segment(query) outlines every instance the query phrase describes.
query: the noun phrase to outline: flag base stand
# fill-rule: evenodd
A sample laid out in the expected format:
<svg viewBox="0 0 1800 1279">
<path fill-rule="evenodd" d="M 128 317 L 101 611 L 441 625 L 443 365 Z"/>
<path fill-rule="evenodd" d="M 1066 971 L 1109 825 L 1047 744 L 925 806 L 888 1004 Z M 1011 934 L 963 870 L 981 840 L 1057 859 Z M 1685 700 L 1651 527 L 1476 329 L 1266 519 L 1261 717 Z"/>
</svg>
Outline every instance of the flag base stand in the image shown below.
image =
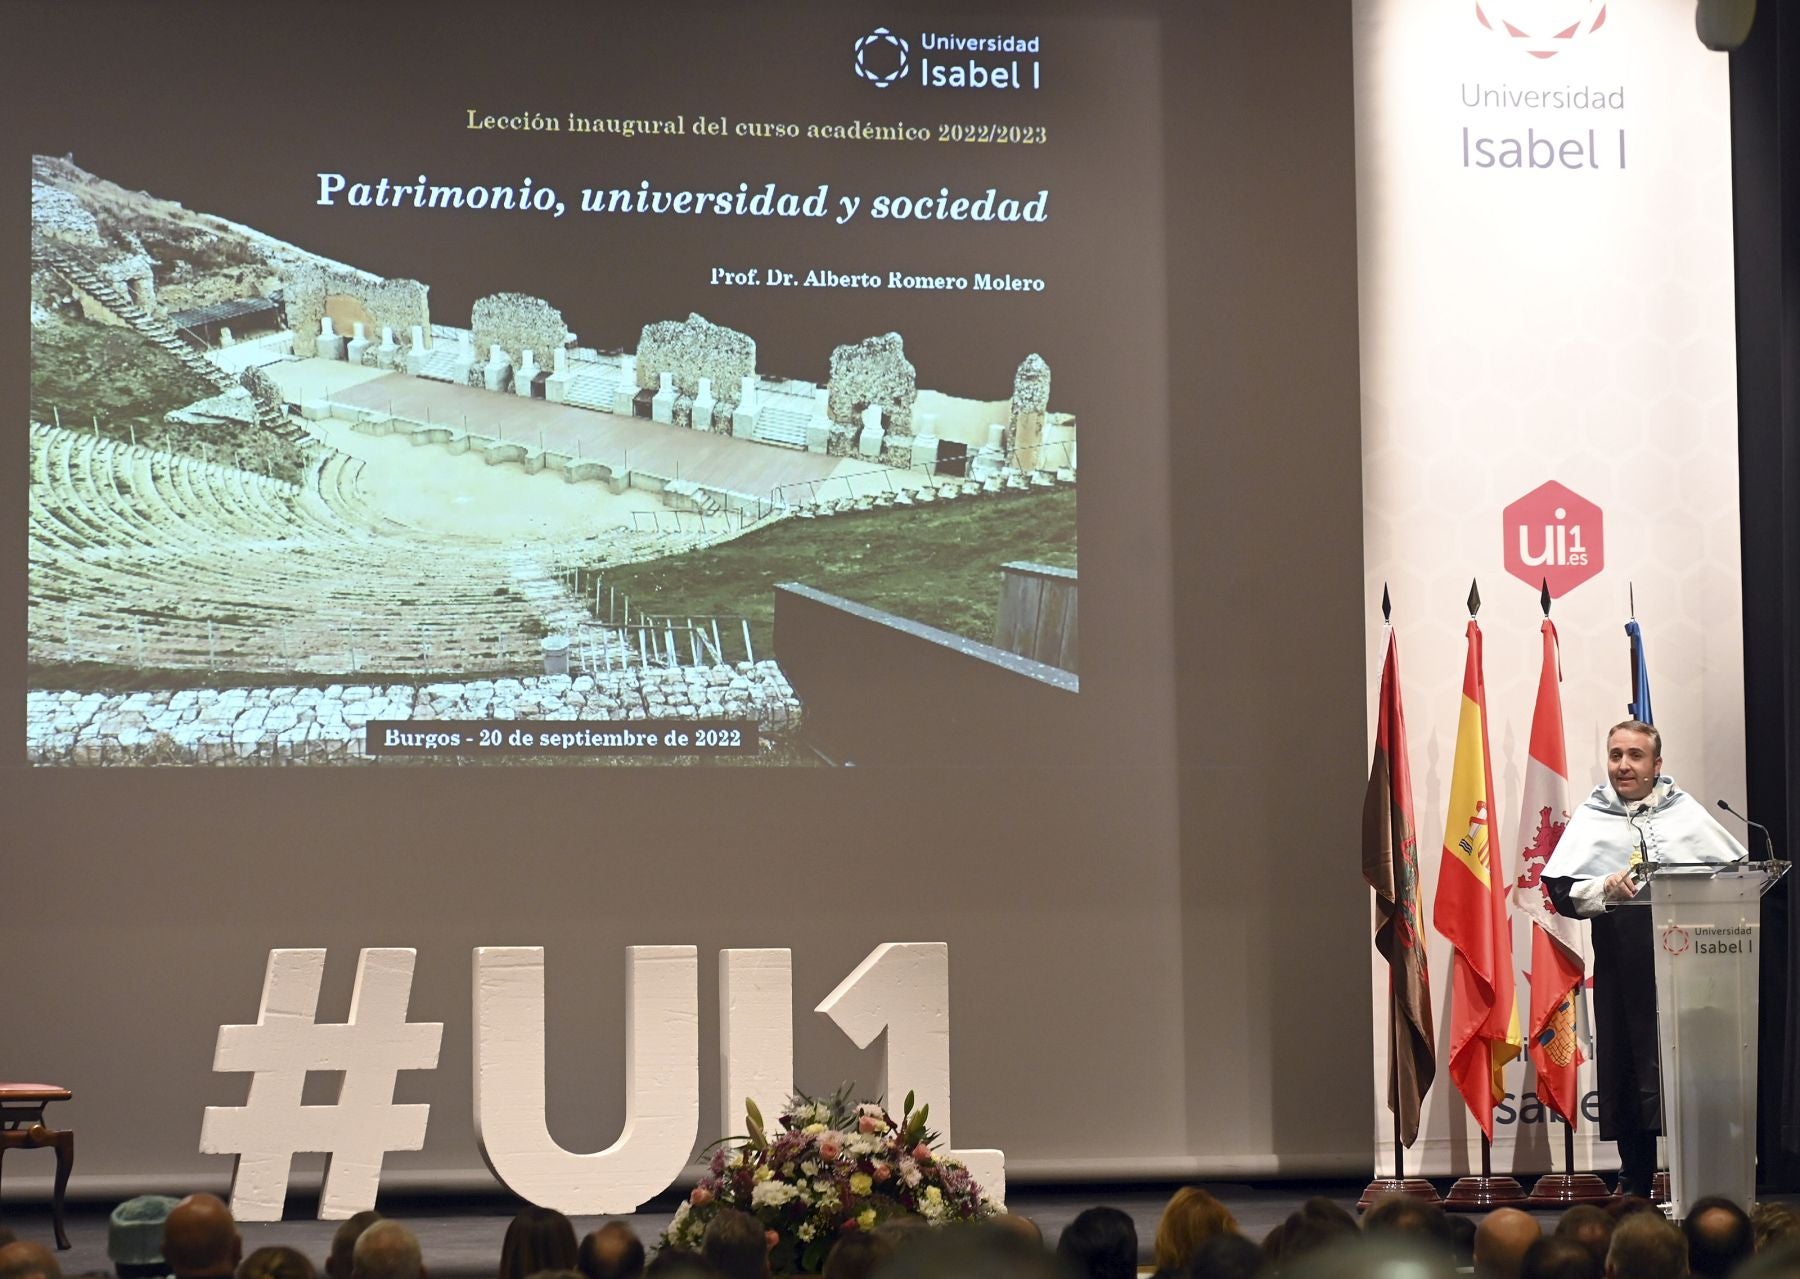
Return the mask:
<svg viewBox="0 0 1800 1279">
<path fill-rule="evenodd" d="M 1444 1201 L 1445 1209 L 1455 1211 L 1485 1210 L 1505 1206 L 1519 1206 L 1527 1203 L 1527 1196 L 1522 1186 L 1515 1178 L 1505 1175 L 1482 1174 L 1462 1177 L 1455 1182 Z"/>
<path fill-rule="evenodd" d="M 1602 1179 L 1592 1174 L 1579 1174 L 1572 1171 L 1575 1163 L 1574 1129 L 1563 1119 L 1564 1164 L 1571 1171 L 1561 1174 L 1552 1173 L 1541 1176 L 1534 1185 L 1527 1206 L 1539 1208 L 1562 1208 L 1579 1203 L 1597 1204 L 1611 1201 L 1614 1197 Z M 1551 1113 L 1561 1120 L 1561 1114 L 1553 1109 Z"/>
<path fill-rule="evenodd" d="M 1395 1176 L 1391 1177 L 1377 1177 L 1368 1184 L 1357 1204 L 1358 1210 L 1365 1210 L 1378 1199 L 1388 1196 L 1397 1195 L 1424 1200 L 1434 1203 L 1440 1202 L 1440 1196 L 1434 1185 L 1426 1178 Z"/>
<path fill-rule="evenodd" d="M 1552 1174 L 1544 1174 L 1534 1183 L 1527 1201 L 1529 1208 L 1561 1208 L 1580 1203 L 1598 1204 L 1608 1202 L 1614 1197 L 1604 1181 L 1594 1174 Z"/>
<path fill-rule="evenodd" d="M 1484 1134 L 1481 1147 L 1481 1170 L 1479 1174 L 1461 1177 L 1455 1182 L 1444 1201 L 1445 1209 L 1455 1211 L 1485 1210 L 1503 1206 L 1518 1206 L 1527 1203 L 1527 1197 L 1520 1183 L 1512 1176 L 1492 1174 L 1491 1143 Z"/>
</svg>

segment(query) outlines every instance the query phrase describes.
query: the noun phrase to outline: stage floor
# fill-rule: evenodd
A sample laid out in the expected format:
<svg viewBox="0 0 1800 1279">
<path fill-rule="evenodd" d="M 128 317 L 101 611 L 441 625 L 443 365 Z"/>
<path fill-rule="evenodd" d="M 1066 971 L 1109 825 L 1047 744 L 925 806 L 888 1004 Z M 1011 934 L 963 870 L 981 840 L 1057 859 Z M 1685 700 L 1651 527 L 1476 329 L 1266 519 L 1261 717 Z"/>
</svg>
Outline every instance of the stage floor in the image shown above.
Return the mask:
<svg viewBox="0 0 1800 1279">
<path fill-rule="evenodd" d="M 509 1197 L 418 1197 L 393 1195 L 381 1198 L 381 1211 L 407 1223 L 420 1237 L 425 1260 L 433 1279 L 493 1279 L 506 1226 L 521 1202 Z M 1152 1184 L 1013 1187 L 1010 1208 L 1037 1221 L 1050 1245 L 1068 1222 L 1085 1208 L 1106 1203 L 1128 1212 L 1137 1224 L 1141 1260 L 1147 1264 L 1156 1227 L 1166 1200 L 1182 1182 Z M 1308 1198 L 1324 1194 L 1352 1211 L 1364 1183 L 1340 1181 L 1244 1183 L 1199 1182 L 1228 1205 L 1244 1234 L 1257 1241 Z M 337 1223 L 306 1219 L 317 1205 L 295 1193 L 288 1202 L 289 1219 L 278 1223 L 245 1223 L 241 1228 L 246 1253 L 258 1247 L 279 1244 L 297 1248 L 321 1266 Z M 108 1203 L 70 1203 L 65 1217 L 73 1249 L 58 1255 L 66 1277 L 112 1273 L 106 1253 Z M 0 1224 L 22 1237 L 50 1244 L 51 1230 L 47 1205 L 36 1203 L 0 1204 Z M 666 1225 L 678 1201 L 663 1197 L 628 1219 L 649 1246 Z M 598 1226 L 605 1218 L 575 1218 L 578 1236 Z M 1785 1195 L 1772 1197 L 1800 1207 L 1800 1196 Z M 1547 1226 L 1558 1214 L 1536 1213 Z"/>
</svg>

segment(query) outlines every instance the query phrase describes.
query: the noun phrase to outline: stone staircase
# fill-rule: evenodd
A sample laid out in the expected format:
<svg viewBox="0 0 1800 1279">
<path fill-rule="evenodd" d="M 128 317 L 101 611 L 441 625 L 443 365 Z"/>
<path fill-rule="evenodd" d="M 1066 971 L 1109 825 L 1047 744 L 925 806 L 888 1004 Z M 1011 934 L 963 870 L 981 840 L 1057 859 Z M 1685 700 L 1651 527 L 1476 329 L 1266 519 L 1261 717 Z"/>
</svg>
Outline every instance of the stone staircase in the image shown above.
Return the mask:
<svg viewBox="0 0 1800 1279">
<path fill-rule="evenodd" d="M 463 385 L 467 377 L 468 363 L 461 355 L 456 345 L 448 342 L 442 342 L 430 351 L 419 369 L 418 377 L 459 385 Z"/>
<path fill-rule="evenodd" d="M 762 443 L 805 450 L 807 444 L 806 430 L 812 413 L 812 405 L 807 401 L 802 408 L 798 402 L 770 397 L 764 400 L 757 418 L 754 438 Z"/>
<path fill-rule="evenodd" d="M 136 304 L 121 287 L 76 255 L 34 235 L 31 248 L 33 262 L 56 272 L 73 286 L 89 294 L 130 327 L 168 353 L 222 394 L 241 389 L 245 384 L 198 353 L 171 323 Z M 256 425 L 293 440 L 303 434 L 279 404 L 259 397 L 255 399 Z"/>
<path fill-rule="evenodd" d="M 563 401 L 574 406 L 609 413 L 613 411 L 617 391 L 624 382 L 621 370 L 602 366 L 574 373 L 569 380 Z M 635 384 L 630 388 L 635 395 Z"/>
</svg>

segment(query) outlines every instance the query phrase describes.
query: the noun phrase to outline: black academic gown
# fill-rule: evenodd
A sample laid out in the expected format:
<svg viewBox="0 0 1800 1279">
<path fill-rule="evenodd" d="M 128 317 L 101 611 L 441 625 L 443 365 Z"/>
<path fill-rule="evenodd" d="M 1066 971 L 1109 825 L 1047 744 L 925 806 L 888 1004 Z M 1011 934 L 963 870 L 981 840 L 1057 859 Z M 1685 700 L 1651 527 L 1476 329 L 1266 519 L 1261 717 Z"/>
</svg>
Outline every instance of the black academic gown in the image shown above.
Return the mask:
<svg viewBox="0 0 1800 1279">
<path fill-rule="evenodd" d="M 1599 1129 L 1602 1140 L 1617 1141 L 1622 1134 L 1656 1134 L 1661 1132 L 1660 1076 L 1651 912 L 1649 906 L 1617 906 L 1589 919 L 1594 960 L 1592 1003 L 1597 1039 L 1596 1076 L 1600 1118 Z M 1577 918 L 1569 893 L 1575 879 L 1543 877 L 1557 913 Z"/>
</svg>

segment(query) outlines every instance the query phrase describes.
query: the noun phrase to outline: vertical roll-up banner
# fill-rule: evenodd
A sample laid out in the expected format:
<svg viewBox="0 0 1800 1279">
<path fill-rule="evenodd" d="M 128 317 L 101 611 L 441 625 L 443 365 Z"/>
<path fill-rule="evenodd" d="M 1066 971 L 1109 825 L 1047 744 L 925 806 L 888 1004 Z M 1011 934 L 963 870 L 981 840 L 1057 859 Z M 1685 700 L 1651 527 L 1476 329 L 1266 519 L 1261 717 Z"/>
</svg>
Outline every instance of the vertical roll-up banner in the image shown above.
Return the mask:
<svg viewBox="0 0 1800 1279">
<path fill-rule="evenodd" d="M 1423 901 L 1433 900 L 1454 736 L 1469 582 L 1480 581 L 1501 872 L 1514 884 L 1545 815 L 1521 823 L 1520 804 L 1541 655 L 1539 589 L 1547 581 L 1560 634 L 1571 803 L 1604 779 L 1603 741 L 1631 697 L 1624 624 L 1634 608 L 1644 631 L 1667 772 L 1705 804 L 1743 796 L 1743 694 L 1727 59 L 1696 39 L 1692 0 L 1354 0 L 1366 593 L 1371 614 L 1386 582 L 1405 638 Z M 1532 1070 L 1522 1058 L 1506 1068 L 1507 1097 L 1496 1110 L 1495 1170 L 1562 1170 L 1562 1128 L 1538 1100 Z M 1407 1172 L 1458 1173 L 1478 1163 L 1479 1129 L 1440 1071 Z M 1378 1164 L 1391 1170 L 1394 1152 L 1386 1104 L 1385 969 L 1371 947 Z M 1581 1073 L 1576 1156 L 1581 1169 L 1616 1167 L 1613 1145 L 1599 1142 L 1591 1060 Z M 1450 1026 L 1447 951 L 1427 919 L 1441 1040 Z M 1513 910 L 1521 1019 L 1529 1003 L 1530 923 Z M 1373 700 L 1381 656 L 1377 624 L 1369 625 L 1367 689 Z"/>
</svg>

